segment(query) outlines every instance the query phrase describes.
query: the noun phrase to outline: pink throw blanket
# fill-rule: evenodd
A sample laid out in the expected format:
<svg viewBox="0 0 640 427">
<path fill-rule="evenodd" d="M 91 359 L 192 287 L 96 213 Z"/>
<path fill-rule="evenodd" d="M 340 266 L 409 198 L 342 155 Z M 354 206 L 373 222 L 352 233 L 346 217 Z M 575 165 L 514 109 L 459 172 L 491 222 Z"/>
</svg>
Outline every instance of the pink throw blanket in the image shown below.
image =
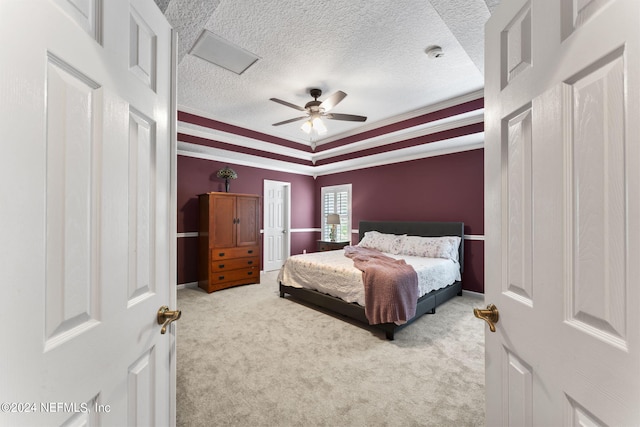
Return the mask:
<svg viewBox="0 0 640 427">
<path fill-rule="evenodd" d="M 389 323 L 403 323 L 415 316 L 418 296 L 418 281 L 416 271 L 403 260 L 397 260 L 387 256 L 376 250 L 355 246 L 346 246 L 344 250 L 347 257 L 353 259 L 355 267 L 362 271 L 365 294 L 365 314 L 370 324 Z"/>
</svg>

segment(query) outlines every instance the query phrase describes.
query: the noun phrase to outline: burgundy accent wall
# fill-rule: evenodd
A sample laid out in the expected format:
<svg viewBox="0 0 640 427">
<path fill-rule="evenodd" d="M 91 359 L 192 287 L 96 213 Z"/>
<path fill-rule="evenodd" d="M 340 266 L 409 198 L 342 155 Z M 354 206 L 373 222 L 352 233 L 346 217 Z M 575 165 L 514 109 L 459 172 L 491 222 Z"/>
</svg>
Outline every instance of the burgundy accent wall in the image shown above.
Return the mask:
<svg viewBox="0 0 640 427">
<path fill-rule="evenodd" d="M 315 219 L 314 181 L 313 177 L 195 158 L 178 155 L 177 160 L 177 233 L 198 232 L 198 194 L 214 191 L 224 191 L 224 181 L 216 176 L 217 171 L 228 165 L 237 172 L 238 178 L 230 181 L 230 192 L 263 195 L 263 180 L 283 181 L 291 183 L 291 228 L 313 228 Z M 197 281 L 197 237 L 183 237 L 178 239 L 177 250 L 177 284 L 188 283 Z M 292 254 L 301 253 L 305 249 L 315 246 L 316 233 L 291 233 L 291 250 Z M 262 214 L 259 222 L 262 228 Z"/>
<path fill-rule="evenodd" d="M 315 189 L 315 199 L 320 203 L 321 187 L 352 183 L 352 229 L 357 229 L 360 220 L 437 221 L 461 221 L 465 223 L 465 234 L 484 235 L 484 184 L 483 149 L 469 151 L 394 164 L 375 167 L 318 177 Z M 463 289 L 479 292 L 484 292 L 483 268 L 484 256 L 484 241 L 465 240 Z M 314 212 L 317 228 L 321 223 L 319 208 Z M 353 235 L 352 242 L 357 242 L 357 236 Z"/>
<path fill-rule="evenodd" d="M 451 221 L 463 221 L 465 225 L 465 234 L 484 235 L 484 202 L 483 149 L 464 152 L 334 174 L 317 178 L 233 164 L 228 165 L 238 173 L 239 178 L 231 181 L 230 191 L 234 192 L 263 195 L 263 179 L 290 182 L 292 202 L 291 213 L 292 228 L 319 228 L 321 223 L 319 210 L 321 187 L 326 186 L 351 183 L 353 191 L 352 210 L 352 229 L 357 229 L 360 220 Z M 224 181 L 216 177 L 216 172 L 228 163 L 178 156 L 177 169 L 178 233 L 196 232 L 198 221 L 198 194 L 213 191 L 224 191 Z M 479 292 L 484 292 L 484 242 L 480 240 L 465 240 L 465 254 L 463 284 L 464 289 Z M 178 238 L 178 284 L 197 281 L 197 237 Z M 313 232 L 291 233 L 291 253 L 295 254 L 314 250 L 318 233 Z M 353 243 L 357 242 L 357 236 L 353 236 Z"/>
</svg>

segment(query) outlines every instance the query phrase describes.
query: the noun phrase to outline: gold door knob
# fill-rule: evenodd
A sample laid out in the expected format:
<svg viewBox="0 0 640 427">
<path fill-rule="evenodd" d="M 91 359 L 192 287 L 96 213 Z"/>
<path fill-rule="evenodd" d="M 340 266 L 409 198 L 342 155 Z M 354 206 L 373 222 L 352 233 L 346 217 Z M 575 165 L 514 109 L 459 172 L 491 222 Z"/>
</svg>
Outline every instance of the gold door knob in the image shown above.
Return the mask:
<svg viewBox="0 0 640 427">
<path fill-rule="evenodd" d="M 487 309 L 482 309 L 474 308 L 474 316 L 480 319 L 485 320 L 488 324 L 491 332 L 495 332 L 495 325 L 499 320 L 499 313 L 497 307 L 493 304 L 487 305 Z"/>
<path fill-rule="evenodd" d="M 168 325 L 173 322 L 177 320 L 181 317 L 181 310 L 169 310 L 168 306 L 161 306 L 157 313 L 157 323 L 162 325 L 161 334 L 165 334 Z"/>
</svg>

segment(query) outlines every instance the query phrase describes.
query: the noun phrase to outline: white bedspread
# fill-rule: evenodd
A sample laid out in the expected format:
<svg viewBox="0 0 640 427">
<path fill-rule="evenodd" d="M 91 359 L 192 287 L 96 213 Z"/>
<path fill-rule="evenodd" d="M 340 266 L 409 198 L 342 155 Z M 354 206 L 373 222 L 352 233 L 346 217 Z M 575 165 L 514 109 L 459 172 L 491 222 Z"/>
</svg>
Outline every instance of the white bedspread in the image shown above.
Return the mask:
<svg viewBox="0 0 640 427">
<path fill-rule="evenodd" d="M 313 289 L 342 299 L 348 302 L 355 302 L 364 307 L 364 287 L 362 281 L 362 272 L 353 266 L 353 261 L 344 255 L 344 250 L 335 250 L 322 252 L 295 255 L 288 258 L 279 273 L 278 279 L 282 284 L 293 287 Z M 415 269 L 418 279 L 419 297 L 432 291 L 448 286 L 457 280 L 461 280 L 460 271 L 458 262 L 449 259 L 435 258 L 428 258 L 385 253 L 385 255 L 397 259 L 403 259 Z"/>
</svg>

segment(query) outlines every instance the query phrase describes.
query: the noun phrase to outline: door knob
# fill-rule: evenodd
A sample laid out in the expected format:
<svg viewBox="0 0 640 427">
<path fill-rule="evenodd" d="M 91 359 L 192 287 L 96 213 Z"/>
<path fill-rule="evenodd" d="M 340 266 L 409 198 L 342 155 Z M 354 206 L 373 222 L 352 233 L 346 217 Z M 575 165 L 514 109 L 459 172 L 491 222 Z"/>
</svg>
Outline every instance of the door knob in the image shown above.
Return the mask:
<svg viewBox="0 0 640 427">
<path fill-rule="evenodd" d="M 161 334 L 165 334 L 168 325 L 173 322 L 177 320 L 181 317 L 181 310 L 169 310 L 168 306 L 161 306 L 157 313 L 157 323 L 162 325 Z"/>
<path fill-rule="evenodd" d="M 495 325 L 499 320 L 499 313 L 497 307 L 493 304 L 487 305 L 487 309 L 482 309 L 474 308 L 474 316 L 480 319 L 485 320 L 488 324 L 491 332 L 495 332 Z"/>
</svg>

